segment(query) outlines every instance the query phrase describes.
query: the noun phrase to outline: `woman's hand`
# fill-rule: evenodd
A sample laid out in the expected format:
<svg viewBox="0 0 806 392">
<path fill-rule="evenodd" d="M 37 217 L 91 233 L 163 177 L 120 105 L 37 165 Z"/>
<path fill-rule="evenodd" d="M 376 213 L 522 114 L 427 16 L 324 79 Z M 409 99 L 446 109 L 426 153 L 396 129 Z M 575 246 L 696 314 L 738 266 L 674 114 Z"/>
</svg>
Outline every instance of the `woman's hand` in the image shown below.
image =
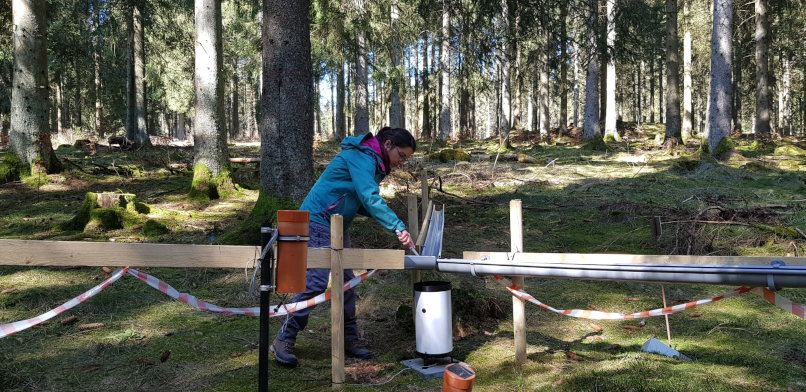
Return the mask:
<svg viewBox="0 0 806 392">
<path fill-rule="evenodd" d="M 414 247 L 414 244 L 412 240 L 410 235 L 407 230 L 404 230 L 397 233 L 399 241 L 401 242 L 401 244 L 409 248 Z"/>
</svg>

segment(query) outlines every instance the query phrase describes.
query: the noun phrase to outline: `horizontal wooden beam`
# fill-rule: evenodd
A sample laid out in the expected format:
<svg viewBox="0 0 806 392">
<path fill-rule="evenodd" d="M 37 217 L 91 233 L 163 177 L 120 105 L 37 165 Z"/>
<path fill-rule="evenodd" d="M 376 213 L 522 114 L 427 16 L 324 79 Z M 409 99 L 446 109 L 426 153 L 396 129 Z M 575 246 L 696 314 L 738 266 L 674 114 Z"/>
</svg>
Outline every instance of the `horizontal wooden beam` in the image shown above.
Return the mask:
<svg viewBox="0 0 806 392">
<path fill-rule="evenodd" d="M 261 158 L 253 157 L 231 157 L 233 158 L 229 158 L 229 162 L 234 163 L 246 164 L 249 163 L 259 163 L 261 162 Z"/>
<path fill-rule="evenodd" d="M 249 246 L 166 244 L 94 242 L 18 240 L 0 239 L 0 265 L 33 266 L 98 266 L 117 267 L 128 266 L 133 267 L 222 268 L 243 268 L 249 260 L 257 256 L 257 247 Z M 404 269 L 404 250 L 347 249 L 343 249 L 343 269 Z M 308 252 L 308 268 L 330 268 L 330 249 L 313 249 Z"/>
<path fill-rule="evenodd" d="M 481 259 L 487 255 L 491 261 L 505 262 L 511 260 L 522 262 L 546 263 L 593 264 L 685 264 L 708 265 L 769 265 L 772 260 L 781 260 L 791 266 L 806 266 L 806 258 L 802 257 L 749 256 L 696 256 L 674 255 L 640 255 L 618 254 L 585 254 L 563 253 L 517 253 L 513 259 L 512 253 L 500 252 L 481 252 L 467 251 L 463 253 L 463 259 Z"/>
</svg>

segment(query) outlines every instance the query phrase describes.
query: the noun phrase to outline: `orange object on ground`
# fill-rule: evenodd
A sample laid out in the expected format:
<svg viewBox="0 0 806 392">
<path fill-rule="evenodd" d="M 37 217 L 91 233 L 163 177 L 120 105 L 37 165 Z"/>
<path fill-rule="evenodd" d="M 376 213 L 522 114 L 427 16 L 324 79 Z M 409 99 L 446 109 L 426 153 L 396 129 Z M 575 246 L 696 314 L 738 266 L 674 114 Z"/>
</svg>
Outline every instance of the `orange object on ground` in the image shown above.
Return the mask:
<svg viewBox="0 0 806 392">
<path fill-rule="evenodd" d="M 307 259 L 310 212 L 295 210 L 278 210 L 278 237 L 276 292 L 281 293 L 293 293 L 304 292 L 306 287 Z M 289 241 L 288 236 L 295 237 L 306 237 Z"/>
<path fill-rule="evenodd" d="M 443 385 L 442 392 L 468 392 L 472 391 L 473 384 L 476 376 L 475 372 L 468 366 L 462 363 L 455 363 L 446 367 L 443 377 Z"/>
</svg>

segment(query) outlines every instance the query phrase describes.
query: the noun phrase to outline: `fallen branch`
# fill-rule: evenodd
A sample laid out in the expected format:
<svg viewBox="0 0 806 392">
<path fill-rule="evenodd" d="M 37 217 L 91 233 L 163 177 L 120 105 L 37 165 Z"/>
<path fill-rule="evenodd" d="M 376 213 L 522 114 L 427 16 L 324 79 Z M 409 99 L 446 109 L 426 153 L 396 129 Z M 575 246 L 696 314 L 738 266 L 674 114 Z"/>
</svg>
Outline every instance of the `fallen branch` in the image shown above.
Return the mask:
<svg viewBox="0 0 806 392">
<path fill-rule="evenodd" d="M 79 170 L 83 173 L 86 173 L 86 171 L 80 166 L 66 158 L 62 158 L 62 160 L 68 163 L 73 166 Z"/>
</svg>

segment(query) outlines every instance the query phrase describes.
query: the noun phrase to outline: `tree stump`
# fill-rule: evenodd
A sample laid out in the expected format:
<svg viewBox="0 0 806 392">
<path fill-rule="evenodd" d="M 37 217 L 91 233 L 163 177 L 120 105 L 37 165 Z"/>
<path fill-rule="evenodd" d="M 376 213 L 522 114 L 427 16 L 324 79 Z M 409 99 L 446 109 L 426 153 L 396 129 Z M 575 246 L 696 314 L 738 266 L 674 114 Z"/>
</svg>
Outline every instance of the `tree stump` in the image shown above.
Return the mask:
<svg viewBox="0 0 806 392">
<path fill-rule="evenodd" d="M 147 213 L 151 210 L 148 205 L 138 202 L 135 194 L 113 193 L 98 193 L 88 192 L 80 209 L 71 220 L 56 227 L 57 230 L 80 230 L 86 232 L 102 232 L 134 226 L 142 220 L 138 215 L 142 213 Z"/>
</svg>

